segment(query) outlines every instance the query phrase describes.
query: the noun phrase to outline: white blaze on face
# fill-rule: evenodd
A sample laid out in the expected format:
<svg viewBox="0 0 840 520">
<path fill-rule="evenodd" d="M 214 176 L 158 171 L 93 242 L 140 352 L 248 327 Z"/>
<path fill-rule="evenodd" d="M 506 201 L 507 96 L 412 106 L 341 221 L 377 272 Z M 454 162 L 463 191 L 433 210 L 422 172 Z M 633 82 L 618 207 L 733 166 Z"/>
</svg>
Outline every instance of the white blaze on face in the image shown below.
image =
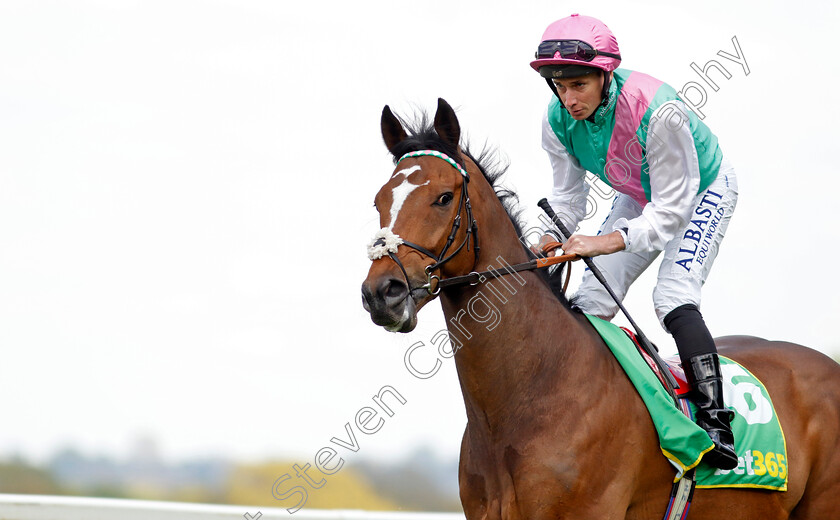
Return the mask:
<svg viewBox="0 0 840 520">
<path fill-rule="evenodd" d="M 400 210 L 407 198 L 417 188 L 429 184 L 429 180 L 422 184 L 417 185 L 410 183 L 408 178 L 412 172 L 422 170 L 418 164 L 413 167 L 401 170 L 392 175 L 392 179 L 400 174 L 405 174 L 405 178 L 401 184 L 392 189 L 392 202 L 390 210 L 390 220 L 387 229 L 392 230 L 396 222 Z"/>
<path fill-rule="evenodd" d="M 398 175 L 403 174 L 407 177 L 409 176 L 415 171 L 421 170 L 421 167 L 419 165 L 415 165 L 415 166 L 397 171 L 392 175 L 391 179 L 395 178 Z"/>
</svg>

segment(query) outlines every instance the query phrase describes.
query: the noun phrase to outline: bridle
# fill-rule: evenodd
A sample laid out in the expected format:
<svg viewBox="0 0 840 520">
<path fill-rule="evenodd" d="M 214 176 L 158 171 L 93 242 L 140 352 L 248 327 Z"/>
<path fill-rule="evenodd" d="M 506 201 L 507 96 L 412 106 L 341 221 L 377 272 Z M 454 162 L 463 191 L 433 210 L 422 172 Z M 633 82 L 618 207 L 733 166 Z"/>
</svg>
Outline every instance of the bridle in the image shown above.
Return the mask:
<svg viewBox="0 0 840 520">
<path fill-rule="evenodd" d="M 452 158 L 441 152 L 434 150 L 420 150 L 404 154 L 395 164 L 399 164 L 404 159 L 425 156 L 437 157 L 447 162 L 461 174 L 462 180 L 458 209 L 445 244 L 440 253 L 436 254 L 432 251 L 418 244 L 405 240 L 391 233 L 391 237 L 381 235 L 387 234 L 381 230 L 369 247 L 369 257 L 373 260 L 385 255 L 389 256 L 400 268 L 404 276 L 410 294 L 417 289 L 425 289 L 432 295 L 437 295 L 440 290 L 440 277 L 432 273 L 440 268 L 455 257 L 465 246 L 468 252 L 472 241 L 474 257 L 473 269 L 477 264 L 480 250 L 478 243 L 478 228 L 477 223 L 473 215 L 468 192 L 469 175 L 465 168 Z M 397 245 L 406 245 L 435 261 L 426 267 L 427 284 L 416 288 L 412 288 L 405 268 L 395 253 Z M 452 251 L 447 255 L 461 226 L 461 214 L 465 209 L 468 225 L 463 241 Z M 388 237 L 395 244 L 391 247 L 381 250 L 386 246 Z"/>
<path fill-rule="evenodd" d="M 465 168 L 446 154 L 433 150 L 420 150 L 407 153 L 398 160 L 396 164 L 407 158 L 426 156 L 436 157 L 446 161 L 462 175 L 462 185 L 458 209 L 446 242 L 441 252 L 437 254 L 422 246 L 399 237 L 386 228 L 380 230 L 368 247 L 368 256 L 372 261 L 387 255 L 396 263 L 403 273 L 408 289 L 407 298 L 414 290 L 425 289 L 432 296 L 438 295 L 442 288 L 459 285 L 475 285 L 489 278 L 495 278 L 516 272 L 540 268 L 576 259 L 578 255 L 562 255 L 546 258 L 540 258 L 500 269 L 492 269 L 481 272 L 473 271 L 478 262 L 480 250 L 478 243 L 478 225 L 473 215 L 468 192 L 469 175 Z M 428 280 L 424 285 L 412 289 L 407 272 L 396 254 L 399 245 L 406 245 L 435 261 L 424 269 Z M 443 279 L 432 273 L 451 260 L 465 247 L 470 251 L 470 240 L 473 244 L 474 258 L 473 269 L 469 274 Z M 464 239 L 451 253 L 447 254 L 461 225 L 461 213 L 465 208 L 468 225 Z M 559 244 L 549 245 L 557 248 Z M 566 283 L 568 285 L 568 272 Z"/>
</svg>

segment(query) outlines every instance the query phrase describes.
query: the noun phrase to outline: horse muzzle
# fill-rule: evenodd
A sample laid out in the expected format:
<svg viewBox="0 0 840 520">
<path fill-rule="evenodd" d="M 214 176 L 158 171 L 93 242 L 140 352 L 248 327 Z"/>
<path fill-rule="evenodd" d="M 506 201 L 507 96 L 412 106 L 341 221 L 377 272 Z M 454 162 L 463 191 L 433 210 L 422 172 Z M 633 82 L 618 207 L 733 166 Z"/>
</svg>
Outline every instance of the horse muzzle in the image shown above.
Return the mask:
<svg viewBox="0 0 840 520">
<path fill-rule="evenodd" d="M 405 281 L 391 277 L 383 277 L 375 280 L 366 280 L 362 285 L 362 305 L 369 312 L 374 323 L 392 332 L 411 332 L 417 324 L 417 308 L 416 303 Z"/>
</svg>

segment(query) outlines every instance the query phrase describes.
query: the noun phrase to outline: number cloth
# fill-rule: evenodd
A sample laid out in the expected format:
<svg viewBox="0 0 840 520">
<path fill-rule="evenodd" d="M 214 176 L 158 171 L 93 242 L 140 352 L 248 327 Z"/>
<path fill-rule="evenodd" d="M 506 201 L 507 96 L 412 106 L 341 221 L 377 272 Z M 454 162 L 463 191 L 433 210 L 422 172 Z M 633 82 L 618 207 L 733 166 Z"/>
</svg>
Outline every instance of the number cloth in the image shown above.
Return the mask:
<svg viewBox="0 0 840 520">
<path fill-rule="evenodd" d="M 739 458 L 739 466 L 732 470 L 719 470 L 701 462 L 703 455 L 712 449 L 713 444 L 705 431 L 684 415 L 676 407 L 627 334 L 615 325 L 594 316 L 586 315 L 623 368 L 647 407 L 657 432 L 662 453 L 677 469 L 676 481 L 687 471 L 696 466 L 697 488 L 740 487 L 759 488 L 783 491 L 787 490 L 787 454 L 784 436 L 769 395 L 763 384 L 742 366 L 729 358 L 720 356 L 721 368 L 724 378 L 724 399 L 726 406 L 736 413 L 732 423 L 736 452 Z M 691 404 L 693 414 L 695 407 Z"/>
</svg>

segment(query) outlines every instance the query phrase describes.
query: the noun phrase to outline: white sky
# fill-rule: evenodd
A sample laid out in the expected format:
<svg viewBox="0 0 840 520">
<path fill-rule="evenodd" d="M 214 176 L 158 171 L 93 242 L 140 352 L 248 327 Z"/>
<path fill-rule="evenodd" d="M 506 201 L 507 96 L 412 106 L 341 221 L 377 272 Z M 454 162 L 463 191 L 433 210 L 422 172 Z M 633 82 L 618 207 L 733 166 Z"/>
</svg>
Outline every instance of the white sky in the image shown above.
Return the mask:
<svg viewBox="0 0 840 520">
<path fill-rule="evenodd" d="M 432 110 L 439 95 L 454 105 L 475 148 L 486 140 L 499 148 L 512 164 L 504 184 L 516 189 L 533 219 L 537 200 L 549 193 L 551 176 L 539 137 L 540 119 L 551 93 L 528 64 L 546 25 L 577 10 L 603 19 L 617 35 L 626 68 L 644 71 L 677 87 L 698 79 L 688 65 L 716 58 L 733 74 L 706 101 L 706 119 L 738 171 L 742 197 L 704 295 L 703 312 L 714 335 L 752 334 L 806 344 L 833 355 L 840 354 L 838 286 L 832 265 L 840 250 L 833 212 L 840 183 L 837 170 L 836 31 L 840 18 L 836 2 L 596 2 L 399 2 L 112 1 L 42 2 L 6 1 L 0 4 L 0 353 L 0 457 L 18 453 L 39 459 L 71 443 L 90 453 L 124 455 L 138 434 L 157 437 L 166 456 L 177 458 L 208 455 L 255 458 L 286 455 L 308 462 L 386 383 L 408 399 L 379 433 L 360 439 L 359 457 L 398 458 L 427 443 L 440 455 L 456 455 L 465 418 L 452 361 L 431 380 L 417 381 L 403 368 L 404 349 L 444 327 L 438 304 L 423 309 L 416 332 L 397 336 L 376 328 L 361 307 L 359 289 L 369 265 L 363 248 L 378 226 L 371 199 L 393 170 L 378 129 L 383 104 L 404 113 L 414 105 Z M 644 329 L 667 352 L 675 351 L 654 317 L 650 298 L 654 269 L 632 288 L 626 303 Z M 737 36 L 752 73 L 716 56 L 718 50 L 733 52 L 731 37 Z"/>
</svg>

